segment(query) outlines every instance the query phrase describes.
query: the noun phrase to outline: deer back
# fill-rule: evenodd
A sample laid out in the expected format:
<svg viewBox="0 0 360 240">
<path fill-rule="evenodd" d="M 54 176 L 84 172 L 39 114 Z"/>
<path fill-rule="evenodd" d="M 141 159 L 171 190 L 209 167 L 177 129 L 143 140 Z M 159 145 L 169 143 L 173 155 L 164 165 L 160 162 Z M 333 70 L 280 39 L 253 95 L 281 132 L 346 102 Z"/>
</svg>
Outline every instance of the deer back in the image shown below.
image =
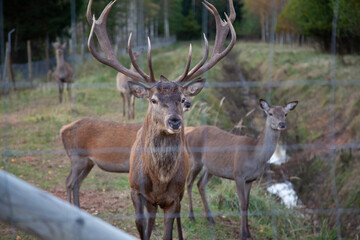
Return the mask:
<svg viewBox="0 0 360 240">
<path fill-rule="evenodd" d="M 137 132 L 140 128 L 142 124 L 124 124 L 115 122 L 92 119 L 82 119 L 61 127 L 60 134 L 62 141 L 68 155 L 76 155 L 86 157 L 91 157 L 94 162 L 101 163 L 98 165 L 111 165 L 118 164 L 121 158 L 128 166 L 131 148 L 136 138 Z"/>
</svg>

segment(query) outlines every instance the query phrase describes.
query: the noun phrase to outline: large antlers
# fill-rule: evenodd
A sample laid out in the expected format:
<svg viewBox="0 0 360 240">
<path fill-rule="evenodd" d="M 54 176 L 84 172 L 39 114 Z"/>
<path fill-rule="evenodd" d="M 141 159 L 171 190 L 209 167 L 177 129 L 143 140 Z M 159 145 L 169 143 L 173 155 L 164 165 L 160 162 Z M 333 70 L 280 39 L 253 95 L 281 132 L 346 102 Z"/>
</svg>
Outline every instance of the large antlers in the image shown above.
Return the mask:
<svg viewBox="0 0 360 240">
<path fill-rule="evenodd" d="M 155 82 L 152 69 L 150 69 L 151 75 L 149 76 L 140 69 L 135 60 L 132 53 L 131 48 L 131 40 L 132 34 L 130 34 L 128 44 L 128 50 L 131 62 L 137 72 L 132 71 L 121 65 L 117 59 L 116 55 L 113 50 L 108 36 L 106 28 L 106 24 L 107 18 L 111 8 L 117 0 L 112 1 L 105 7 L 97 21 L 94 15 L 92 18 L 91 9 L 93 0 L 90 0 L 88 5 L 86 17 L 90 25 L 92 25 L 88 41 L 88 45 L 90 53 L 100 62 L 111 67 L 136 81 L 149 82 Z M 102 50 L 105 54 L 106 58 L 102 57 L 100 54 L 95 51 L 92 40 L 94 32 L 95 32 L 99 43 Z M 149 41 L 149 49 L 148 54 L 151 55 L 151 48 Z M 151 68 L 152 64 L 149 61 L 149 67 Z M 151 56 L 147 57 L 151 62 Z"/>
<path fill-rule="evenodd" d="M 121 65 L 113 51 L 106 29 L 106 21 L 111 8 L 117 0 L 112 1 L 105 7 L 97 21 L 91 13 L 92 0 L 89 0 L 87 11 L 87 19 L 90 25 L 92 25 L 88 41 L 89 52 L 100 62 L 111 67 L 136 81 L 149 82 L 155 82 L 155 80 L 151 60 L 151 45 L 149 37 L 148 40 L 148 65 L 150 73 L 150 76 L 141 70 L 134 59 L 131 48 L 131 42 L 132 34 L 130 34 L 128 44 L 128 51 L 131 62 L 137 72 L 132 71 Z M 189 81 L 197 77 L 210 69 L 218 62 L 229 53 L 235 44 L 236 40 L 236 34 L 232 24 L 236 17 L 236 15 L 233 4 L 233 0 L 229 0 L 230 10 L 230 18 L 225 13 L 226 21 L 221 19 L 218 12 L 214 6 L 207 1 L 204 0 L 203 4 L 215 18 L 216 28 L 216 36 L 212 54 L 208 62 L 207 61 L 209 50 L 208 42 L 206 37 L 204 34 L 205 52 L 201 61 L 190 70 L 190 66 L 192 53 L 192 47 L 190 46 L 188 58 L 184 73 L 174 81 L 181 83 Z M 107 57 L 105 58 L 95 51 L 92 40 L 95 31 L 96 35 L 101 48 Z M 231 35 L 231 40 L 228 46 L 223 51 L 222 49 L 228 33 L 230 29 Z"/>
<path fill-rule="evenodd" d="M 216 8 L 211 4 L 205 0 L 202 3 L 215 18 L 216 28 L 216 36 L 213 50 L 212 55 L 208 62 L 205 65 L 209 51 L 208 47 L 208 43 L 205 35 L 204 34 L 205 48 L 205 53 L 203 59 L 190 71 L 188 71 L 188 65 L 190 65 L 191 57 L 191 48 L 190 48 L 188 60 L 187 65 L 185 71 L 182 76 L 175 80 L 178 82 L 184 82 L 189 81 L 204 73 L 210 69 L 218 62 L 230 52 L 236 42 L 236 33 L 234 28 L 232 24 L 235 20 L 236 16 L 235 10 L 233 4 L 233 0 L 229 0 L 230 10 L 230 17 L 228 17 L 225 12 L 226 21 L 222 20 Z M 229 31 L 230 29 L 231 35 L 231 40 L 229 44 L 225 50 L 221 51 Z"/>
</svg>

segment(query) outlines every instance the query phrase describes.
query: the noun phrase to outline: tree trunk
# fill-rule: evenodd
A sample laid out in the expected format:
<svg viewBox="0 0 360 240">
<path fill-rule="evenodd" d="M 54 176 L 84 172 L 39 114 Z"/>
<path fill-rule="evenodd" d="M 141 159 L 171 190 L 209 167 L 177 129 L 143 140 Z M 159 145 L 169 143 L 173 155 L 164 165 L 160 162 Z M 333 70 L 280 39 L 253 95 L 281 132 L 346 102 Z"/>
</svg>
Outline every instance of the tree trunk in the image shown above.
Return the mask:
<svg viewBox="0 0 360 240">
<path fill-rule="evenodd" d="M 50 44 L 49 43 L 49 37 L 48 35 L 46 36 L 45 49 L 46 64 L 47 72 L 51 71 L 50 70 L 50 66 L 49 53 Z"/>
<path fill-rule="evenodd" d="M 76 0 L 71 0 L 71 38 L 70 53 L 72 54 L 76 54 L 77 45 L 76 28 Z"/>
<path fill-rule="evenodd" d="M 30 82 L 30 86 L 32 89 L 33 85 L 32 78 L 33 78 L 32 73 L 33 75 L 32 70 L 32 60 L 31 45 L 31 41 L 29 40 L 27 40 L 27 47 L 28 63 L 28 81 Z"/>
<path fill-rule="evenodd" d="M 134 0 L 130 1 L 128 7 L 128 12 L 129 14 L 127 20 L 128 32 L 130 33 L 126 35 L 129 35 L 131 32 L 132 34 L 132 38 L 135 39 L 137 38 L 137 27 L 136 29 L 137 20 L 136 22 L 137 14 L 136 1 L 132 1 Z"/>
<path fill-rule="evenodd" d="M 138 35 L 137 38 L 138 46 L 140 46 L 144 45 L 144 10 L 143 6 L 144 4 L 144 0 L 139 0 L 137 15 L 137 21 L 138 19 L 137 26 Z"/>
<path fill-rule="evenodd" d="M 164 0 L 164 27 L 165 39 L 169 39 L 170 37 L 169 27 L 168 10 L 168 0 Z"/>
<path fill-rule="evenodd" d="M 261 38 L 264 43 L 266 41 L 265 34 L 265 21 L 264 16 L 262 16 L 260 17 L 261 25 Z"/>
</svg>

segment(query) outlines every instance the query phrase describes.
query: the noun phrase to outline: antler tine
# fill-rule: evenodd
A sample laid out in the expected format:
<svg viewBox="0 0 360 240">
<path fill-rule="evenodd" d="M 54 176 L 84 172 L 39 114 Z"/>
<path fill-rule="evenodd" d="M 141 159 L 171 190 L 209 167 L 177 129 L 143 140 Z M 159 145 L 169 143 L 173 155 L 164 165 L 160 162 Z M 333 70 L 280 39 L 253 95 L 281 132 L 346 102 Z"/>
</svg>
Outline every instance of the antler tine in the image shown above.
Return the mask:
<svg viewBox="0 0 360 240">
<path fill-rule="evenodd" d="M 88 47 L 91 54 L 100 62 L 111 67 L 117 71 L 120 72 L 136 81 L 148 81 L 142 76 L 138 73 L 130 70 L 121 65 L 116 56 L 113 50 L 107 33 L 106 26 L 107 18 L 112 6 L 116 3 L 117 0 L 112 1 L 105 7 L 97 21 L 94 15 L 91 19 L 91 12 L 92 0 L 90 0 L 88 6 L 86 15 L 88 22 L 92 25 L 88 41 Z M 106 58 L 103 57 L 98 53 L 94 50 L 93 37 L 95 31 L 95 33 L 99 43 L 102 50 L 105 54 Z"/>
<path fill-rule="evenodd" d="M 225 16 L 227 20 L 228 25 L 229 24 L 231 35 L 232 37 L 230 42 L 226 49 L 220 53 L 219 54 L 218 56 L 219 60 L 226 56 L 231 50 L 235 44 L 236 42 L 236 33 L 234 28 L 229 17 L 228 17 L 226 13 L 225 12 Z"/>
<path fill-rule="evenodd" d="M 176 82 L 183 82 L 186 78 L 188 74 L 190 68 L 192 53 L 192 45 L 190 44 L 188 57 L 187 62 L 184 73 L 179 77 L 174 81 Z"/>
<path fill-rule="evenodd" d="M 216 8 L 211 4 L 208 1 L 204 0 L 203 4 L 215 18 L 216 26 L 216 34 L 214 46 L 211 57 L 208 62 L 204 64 L 199 68 L 195 70 L 191 70 L 190 75 L 186 77 L 185 81 L 189 81 L 197 77 L 210 69 L 218 62 L 224 57 L 228 54 L 235 44 L 236 42 L 236 33 L 232 23 L 235 20 L 236 16 L 232 0 L 229 0 L 230 8 L 230 19 L 225 13 L 226 21 L 223 21 L 220 17 L 218 12 Z M 224 43 L 229 32 L 230 29 L 231 35 L 231 40 L 228 46 L 222 51 Z"/>
<path fill-rule="evenodd" d="M 151 53 L 151 42 L 149 36 L 148 38 L 148 64 L 150 75 L 150 80 L 151 82 L 155 82 L 155 79 L 153 70 L 152 66 Z"/>
<path fill-rule="evenodd" d="M 136 62 L 136 61 L 133 55 L 131 45 L 132 33 L 130 33 L 128 41 L 128 52 L 131 62 L 131 63 L 134 67 L 137 72 L 139 73 L 146 82 L 150 82 L 150 78 L 147 74 L 142 71 Z"/>
<path fill-rule="evenodd" d="M 181 82 L 185 81 L 190 78 L 198 69 L 204 65 L 208 57 L 209 52 L 209 48 L 208 41 L 205 34 L 203 34 L 204 41 L 205 45 L 205 50 L 204 55 L 201 61 L 194 67 L 190 70 L 186 76 L 182 78 L 180 77 L 176 80 L 174 81 Z"/>
<path fill-rule="evenodd" d="M 91 11 L 93 0 L 89 0 L 88 6 L 87 8 L 86 17 L 89 24 L 92 25 L 93 23 L 93 17 Z"/>
<path fill-rule="evenodd" d="M 205 47 L 205 52 L 203 57 L 201 61 L 189 72 L 188 77 L 188 78 L 192 78 L 191 77 L 198 69 L 204 65 L 208 57 L 209 52 L 209 48 L 208 41 L 205 34 L 203 34 L 204 41 Z"/>
<path fill-rule="evenodd" d="M 229 17 L 232 23 L 234 22 L 236 18 L 236 14 L 235 9 L 233 4 L 233 0 L 229 0 L 230 10 L 230 15 Z"/>
<path fill-rule="evenodd" d="M 212 14 L 214 16 L 216 25 L 216 36 L 214 44 L 213 51 L 212 55 L 219 53 L 226 39 L 228 31 L 229 31 L 229 24 L 221 19 L 219 14 L 217 10 L 214 5 L 205 0 L 202 3 Z M 236 16 L 232 0 L 229 0 L 230 7 L 230 11 L 231 23 L 235 20 Z M 222 32 L 226 32 L 226 34 L 222 34 Z"/>
</svg>

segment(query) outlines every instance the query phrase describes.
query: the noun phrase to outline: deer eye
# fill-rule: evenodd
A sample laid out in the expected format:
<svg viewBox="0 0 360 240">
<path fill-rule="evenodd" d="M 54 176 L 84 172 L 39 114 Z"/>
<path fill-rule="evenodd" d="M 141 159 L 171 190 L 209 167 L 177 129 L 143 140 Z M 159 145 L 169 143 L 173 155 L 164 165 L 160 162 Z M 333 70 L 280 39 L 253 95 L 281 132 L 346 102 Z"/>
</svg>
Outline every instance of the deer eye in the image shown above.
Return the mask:
<svg viewBox="0 0 360 240">
<path fill-rule="evenodd" d="M 273 114 L 271 113 L 268 114 L 271 116 L 273 116 Z"/>
<path fill-rule="evenodd" d="M 182 98 L 181 103 L 184 103 L 185 102 L 185 98 Z"/>
<path fill-rule="evenodd" d="M 155 99 L 151 99 L 151 101 L 153 104 L 157 104 L 157 101 Z"/>
<path fill-rule="evenodd" d="M 285 117 L 288 115 L 286 112 Z"/>
</svg>

